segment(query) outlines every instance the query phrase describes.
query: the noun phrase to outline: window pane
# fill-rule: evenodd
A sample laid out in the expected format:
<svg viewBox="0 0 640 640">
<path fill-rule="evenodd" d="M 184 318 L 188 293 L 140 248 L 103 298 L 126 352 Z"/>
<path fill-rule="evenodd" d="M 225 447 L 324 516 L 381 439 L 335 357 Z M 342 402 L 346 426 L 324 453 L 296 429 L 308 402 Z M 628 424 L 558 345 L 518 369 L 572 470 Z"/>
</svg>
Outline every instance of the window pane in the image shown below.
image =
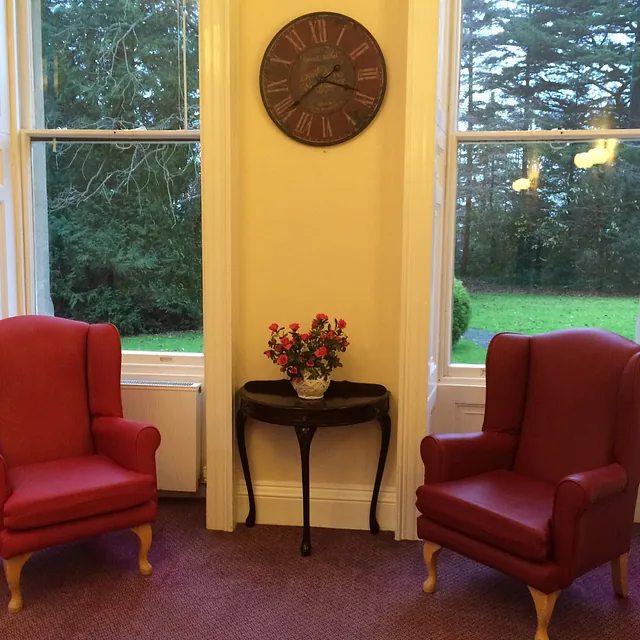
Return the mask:
<svg viewBox="0 0 640 640">
<path fill-rule="evenodd" d="M 585 142 L 460 144 L 458 155 L 459 170 L 456 217 L 455 276 L 462 281 L 470 296 L 471 318 L 467 327 L 464 322 L 464 303 L 458 302 L 458 329 L 465 334 L 452 350 L 452 362 L 484 363 L 487 343 L 496 332 L 515 331 L 530 335 L 567 327 L 601 327 L 634 339 L 640 289 L 640 141 L 616 142 L 604 141 Z"/>
<path fill-rule="evenodd" d="M 122 333 L 124 349 L 159 351 L 202 351 L 202 318 L 200 152 L 198 144 L 168 144 L 54 143 L 38 142 L 33 144 L 34 209 L 37 312 L 89 322 L 112 322 Z"/>
<path fill-rule="evenodd" d="M 640 128 L 640 30 L 638 26 L 638 5 L 636 0 L 562 0 L 463 0 L 459 129 L 464 130 L 504 130 L 610 128 Z"/>
<path fill-rule="evenodd" d="M 100 0 L 33 0 L 35 60 L 42 59 L 42 78 L 36 78 L 36 104 L 39 120 L 38 127 L 88 129 L 183 129 L 187 120 L 189 128 L 199 128 L 198 57 L 198 0 Z"/>
</svg>

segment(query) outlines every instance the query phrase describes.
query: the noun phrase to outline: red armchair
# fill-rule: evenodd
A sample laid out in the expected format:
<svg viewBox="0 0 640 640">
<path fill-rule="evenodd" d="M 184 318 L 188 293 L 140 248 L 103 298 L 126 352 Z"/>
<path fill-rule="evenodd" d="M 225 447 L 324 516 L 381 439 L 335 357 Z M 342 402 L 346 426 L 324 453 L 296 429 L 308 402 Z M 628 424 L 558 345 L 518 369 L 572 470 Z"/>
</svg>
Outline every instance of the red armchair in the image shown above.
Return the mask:
<svg viewBox="0 0 640 640">
<path fill-rule="evenodd" d="M 110 324 L 93 325 L 46 316 L 25 316 L 0 320 L 0 551 L 11 596 L 9 612 L 22 610 L 20 576 L 24 564 L 35 550 L 119 529 L 131 528 L 139 539 L 139 570 L 145 576 L 152 572 L 147 556 L 152 537 L 150 523 L 155 520 L 157 509 L 155 454 L 160 442 L 159 432 L 153 426 L 123 419 L 120 392 L 121 347 L 118 331 Z"/>
<path fill-rule="evenodd" d="M 426 470 L 425 484 L 417 490 L 418 534 L 425 541 L 424 554 L 429 576 L 422 589 L 431 593 L 436 587 L 436 554 L 444 546 L 528 584 L 539 618 L 536 640 L 548 640 L 547 628 L 557 597 L 578 576 L 611 561 L 614 589 L 619 596 L 627 596 L 627 559 L 640 477 L 640 345 L 599 328 L 558 331 L 532 337 L 515 334 L 498 334 L 488 348 L 485 416 L 482 433 L 426 436 L 420 449 Z"/>
</svg>

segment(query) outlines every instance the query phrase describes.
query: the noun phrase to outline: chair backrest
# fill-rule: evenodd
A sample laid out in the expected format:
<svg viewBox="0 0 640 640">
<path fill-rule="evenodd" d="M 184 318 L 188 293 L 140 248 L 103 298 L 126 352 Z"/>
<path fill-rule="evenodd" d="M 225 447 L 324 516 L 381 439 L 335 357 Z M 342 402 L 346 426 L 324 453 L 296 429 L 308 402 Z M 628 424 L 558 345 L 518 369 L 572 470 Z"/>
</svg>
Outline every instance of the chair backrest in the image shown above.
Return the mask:
<svg viewBox="0 0 640 640">
<path fill-rule="evenodd" d="M 623 394 L 624 379 L 633 378 L 627 385 L 636 383 L 636 366 L 627 367 L 640 349 L 640 345 L 610 332 L 599 329 L 567 329 L 529 337 L 507 334 L 496 336 L 490 346 L 487 361 L 487 410 L 490 398 L 495 408 L 485 419 L 485 428 L 496 430 L 499 411 L 500 380 L 516 381 L 516 389 L 501 388 L 510 395 L 502 400 L 506 406 L 512 405 L 511 414 L 520 416 L 519 443 L 514 464 L 514 471 L 549 482 L 556 483 L 567 475 L 592 469 L 617 461 L 619 444 L 626 439 L 631 444 L 636 442 L 640 427 L 637 412 L 621 405 L 637 401 L 640 392 Z M 495 349 L 497 354 L 512 353 L 508 369 L 490 352 Z M 491 370 L 492 365 L 497 370 L 494 376 Z"/>
<path fill-rule="evenodd" d="M 21 316 L 0 321 L 0 452 L 10 467 L 68 457 L 88 455 L 95 451 L 90 427 L 91 414 L 121 413 L 119 393 L 119 336 L 114 341 L 115 328 L 108 325 L 92 325 L 59 318 L 43 316 Z M 94 357 L 89 358 L 89 351 L 97 352 L 98 357 L 105 348 L 99 344 L 105 336 L 111 353 L 117 340 L 117 355 L 112 353 L 106 364 L 110 384 L 106 394 L 97 394 L 93 391 L 104 376 Z M 93 327 L 104 329 L 91 337 Z"/>
</svg>

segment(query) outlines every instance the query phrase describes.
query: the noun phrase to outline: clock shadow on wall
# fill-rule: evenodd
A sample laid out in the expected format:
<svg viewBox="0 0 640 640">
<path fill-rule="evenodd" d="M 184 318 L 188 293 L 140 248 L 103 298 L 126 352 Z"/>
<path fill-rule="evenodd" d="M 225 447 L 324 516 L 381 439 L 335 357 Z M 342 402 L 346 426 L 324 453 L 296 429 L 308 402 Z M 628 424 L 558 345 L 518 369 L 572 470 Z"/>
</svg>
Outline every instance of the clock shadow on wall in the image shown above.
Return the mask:
<svg viewBox="0 0 640 640">
<path fill-rule="evenodd" d="M 315 146 L 329 146 L 346 142 L 361 133 L 375 118 L 383 103 L 387 82 L 386 64 L 380 47 L 370 32 L 355 20 L 344 15 L 331 12 L 316 12 L 299 17 L 288 24 L 277 33 L 267 48 L 260 69 L 260 87 L 263 103 L 273 122 L 289 137 L 304 144 Z"/>
</svg>

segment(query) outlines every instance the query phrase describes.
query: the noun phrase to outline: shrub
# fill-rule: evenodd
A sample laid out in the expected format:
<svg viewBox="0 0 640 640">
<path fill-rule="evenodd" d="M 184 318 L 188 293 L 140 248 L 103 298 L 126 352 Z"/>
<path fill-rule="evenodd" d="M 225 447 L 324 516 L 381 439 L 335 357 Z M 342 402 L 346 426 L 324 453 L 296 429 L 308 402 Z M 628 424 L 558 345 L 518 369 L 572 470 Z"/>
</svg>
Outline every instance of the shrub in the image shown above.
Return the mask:
<svg viewBox="0 0 640 640">
<path fill-rule="evenodd" d="M 453 295 L 452 334 L 452 346 L 455 346 L 462 336 L 468 330 L 471 316 L 471 300 L 469 294 L 460 280 L 454 278 Z"/>
</svg>

